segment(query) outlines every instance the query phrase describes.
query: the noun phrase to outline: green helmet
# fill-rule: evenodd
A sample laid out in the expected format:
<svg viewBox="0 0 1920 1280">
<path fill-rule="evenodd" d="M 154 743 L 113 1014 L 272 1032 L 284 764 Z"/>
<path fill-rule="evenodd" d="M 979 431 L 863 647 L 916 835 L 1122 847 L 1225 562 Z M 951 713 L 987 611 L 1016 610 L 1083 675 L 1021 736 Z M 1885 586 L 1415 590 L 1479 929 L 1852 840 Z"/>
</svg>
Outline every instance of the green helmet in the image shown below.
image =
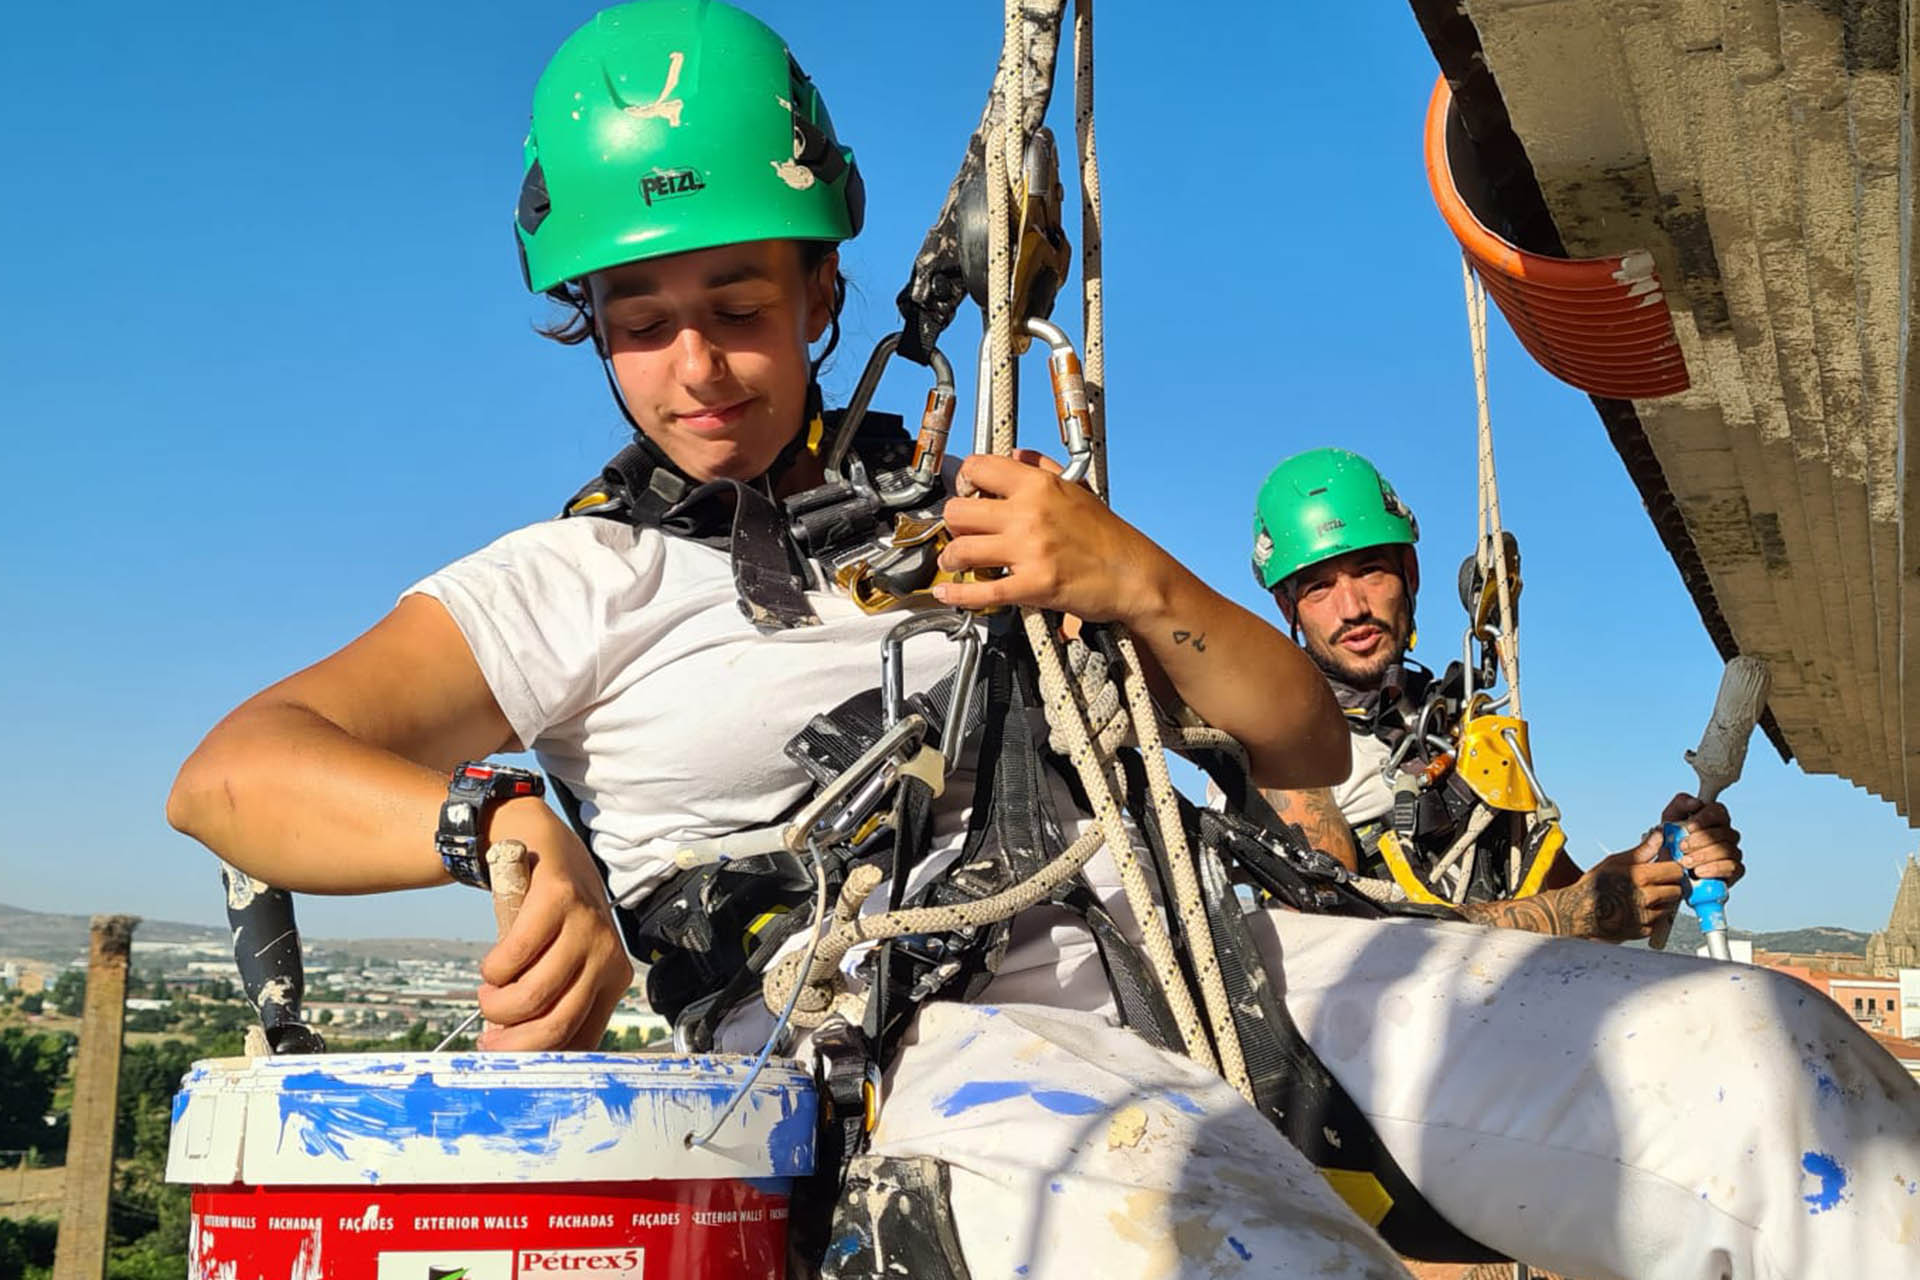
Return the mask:
<svg viewBox="0 0 1920 1280">
<path fill-rule="evenodd" d="M 605 9 L 567 39 L 536 84 L 516 226 L 526 284 L 541 293 L 613 265 L 706 248 L 771 238 L 840 242 L 858 233 L 865 193 L 851 150 L 839 145 L 824 102 L 777 34 L 753 17 L 718 0 L 643 0 Z"/>
<path fill-rule="evenodd" d="M 1263 588 L 1270 590 L 1301 569 L 1351 551 L 1386 545 L 1412 545 L 1418 542 L 1418 522 L 1388 482 L 1368 460 L 1344 449 L 1322 448 L 1300 453 L 1283 461 L 1268 476 L 1258 495 L 1254 523 L 1253 570 Z"/>
</svg>

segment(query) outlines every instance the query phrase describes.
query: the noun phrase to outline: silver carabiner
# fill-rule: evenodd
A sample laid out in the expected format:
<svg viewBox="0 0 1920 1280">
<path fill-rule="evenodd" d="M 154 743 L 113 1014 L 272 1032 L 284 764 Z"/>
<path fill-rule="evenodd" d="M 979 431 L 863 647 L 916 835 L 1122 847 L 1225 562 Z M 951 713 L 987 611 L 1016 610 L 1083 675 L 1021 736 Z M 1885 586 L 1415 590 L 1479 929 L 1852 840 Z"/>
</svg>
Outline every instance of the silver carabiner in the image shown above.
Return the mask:
<svg viewBox="0 0 1920 1280">
<path fill-rule="evenodd" d="M 1093 464 L 1092 421 L 1081 360 L 1068 335 L 1059 326 L 1036 316 L 1024 320 L 1024 333 L 1045 342 L 1049 351 L 1048 364 L 1059 434 L 1069 458 L 1061 480 L 1076 484 L 1089 474 Z M 989 453 L 993 449 L 989 391 L 991 333 L 983 334 L 979 358 L 974 447 L 977 453 Z"/>
<path fill-rule="evenodd" d="M 904 690 L 904 643 L 908 638 L 934 631 L 944 631 L 960 648 L 952 674 L 952 691 L 939 749 L 950 771 L 963 743 L 977 676 L 981 643 L 973 615 L 958 610 L 918 613 L 901 621 L 888 632 L 882 651 L 882 703 L 883 725 L 892 726 L 908 715 Z"/>
<path fill-rule="evenodd" d="M 919 485 L 930 490 L 944 460 L 948 435 L 954 412 L 956 385 L 952 364 L 936 347 L 927 354 L 936 380 L 928 395 L 911 467 Z M 844 479 L 842 469 L 859 425 L 864 419 L 887 366 L 904 336 L 899 330 L 882 337 L 872 351 L 823 460 L 828 479 Z"/>
<path fill-rule="evenodd" d="M 924 717 L 911 712 L 886 730 L 848 769 L 822 788 L 819 794 L 800 811 L 785 829 L 784 844 L 789 853 L 804 854 L 811 842 L 829 845 L 844 840 L 858 830 L 898 775 L 898 768 L 918 751 L 929 727 Z"/>
<path fill-rule="evenodd" d="M 1061 480 L 1076 484 L 1090 472 L 1093 460 L 1091 415 L 1080 358 L 1071 341 L 1063 330 L 1049 321 L 1031 316 L 1025 321 L 1026 332 L 1045 341 L 1049 349 L 1049 372 L 1061 440 L 1070 456 Z"/>
</svg>

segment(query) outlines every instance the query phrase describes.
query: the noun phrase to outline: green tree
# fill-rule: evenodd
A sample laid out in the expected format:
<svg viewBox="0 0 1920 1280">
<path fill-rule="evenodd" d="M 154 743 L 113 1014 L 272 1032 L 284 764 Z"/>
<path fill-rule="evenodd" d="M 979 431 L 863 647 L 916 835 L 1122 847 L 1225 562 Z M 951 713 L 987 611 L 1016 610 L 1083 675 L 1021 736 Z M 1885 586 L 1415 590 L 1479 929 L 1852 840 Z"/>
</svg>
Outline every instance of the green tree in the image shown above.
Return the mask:
<svg viewBox="0 0 1920 1280">
<path fill-rule="evenodd" d="M 44 1008 L 44 998 L 42 994 L 37 992 L 24 995 L 21 999 L 19 1007 L 22 1013 L 30 1015 L 38 1015 L 42 1013 Z"/>
<path fill-rule="evenodd" d="M 0 1030 L 0 1148 L 49 1152 L 64 1152 L 66 1123 L 64 1115 L 52 1126 L 45 1119 L 55 1108 L 55 1094 L 66 1074 L 73 1037 L 31 1032 L 12 1025 Z"/>
<path fill-rule="evenodd" d="M 52 1219 L 29 1218 L 18 1222 L 0 1218 L 0 1276 L 37 1280 L 47 1275 L 52 1265 L 57 1236 L 57 1223 Z"/>
<path fill-rule="evenodd" d="M 83 1009 L 86 987 L 86 975 L 83 969 L 70 968 L 60 972 L 51 991 L 51 998 L 56 1010 L 66 1016 L 78 1016 Z"/>
</svg>

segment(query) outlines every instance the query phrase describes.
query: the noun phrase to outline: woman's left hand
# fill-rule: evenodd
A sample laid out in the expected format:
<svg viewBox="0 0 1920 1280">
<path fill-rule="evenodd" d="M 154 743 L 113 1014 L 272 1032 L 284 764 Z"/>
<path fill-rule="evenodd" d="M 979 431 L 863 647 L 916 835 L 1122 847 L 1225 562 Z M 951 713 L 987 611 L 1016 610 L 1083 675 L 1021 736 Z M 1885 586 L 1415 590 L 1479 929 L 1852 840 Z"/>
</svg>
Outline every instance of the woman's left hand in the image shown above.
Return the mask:
<svg viewBox="0 0 1920 1280">
<path fill-rule="evenodd" d="M 1060 465 L 1032 451 L 1021 450 L 1014 456 L 972 455 L 960 467 L 960 476 L 983 496 L 949 498 L 943 514 L 953 539 L 941 554 L 940 567 L 951 572 L 1002 568 L 1004 576 L 964 583 L 943 583 L 933 589 L 944 604 L 974 610 L 1003 606 L 1030 606 L 1059 611 L 1090 622 L 1130 621 L 1153 609 L 1168 560 L 1167 554 L 1120 518 L 1086 488 L 1062 481 Z"/>
</svg>

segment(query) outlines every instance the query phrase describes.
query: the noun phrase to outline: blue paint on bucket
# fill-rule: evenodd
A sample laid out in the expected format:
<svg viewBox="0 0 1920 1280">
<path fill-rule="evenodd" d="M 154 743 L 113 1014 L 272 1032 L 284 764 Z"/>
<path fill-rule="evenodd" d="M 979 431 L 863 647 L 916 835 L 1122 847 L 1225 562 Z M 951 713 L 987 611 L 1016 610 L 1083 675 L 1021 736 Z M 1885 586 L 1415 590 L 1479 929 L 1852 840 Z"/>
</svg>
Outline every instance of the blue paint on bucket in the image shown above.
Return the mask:
<svg viewBox="0 0 1920 1280">
<path fill-rule="evenodd" d="M 769 1160 L 775 1174 L 787 1176 L 802 1176 L 812 1172 L 812 1148 L 818 1120 L 817 1097 L 811 1090 L 799 1097 L 783 1092 L 777 1098 L 782 1109 L 781 1118 L 774 1125 L 769 1144 Z"/>
<path fill-rule="evenodd" d="M 1167 1101 L 1184 1113 L 1191 1116 L 1201 1116 L 1205 1114 L 1204 1109 L 1197 1102 L 1187 1095 L 1182 1093 L 1169 1091 L 1163 1095 Z"/>
<path fill-rule="evenodd" d="M 1829 1154 L 1809 1151 L 1803 1154 L 1802 1167 L 1806 1173 L 1819 1179 L 1821 1184 L 1816 1193 L 1803 1196 L 1803 1200 L 1811 1206 L 1809 1213 L 1816 1214 L 1835 1208 L 1843 1197 L 1847 1179 L 1844 1168 Z"/>
<path fill-rule="evenodd" d="M 1061 1115 L 1078 1117 L 1094 1114 L 1104 1109 L 1105 1103 L 1088 1095 L 1062 1090 L 1035 1090 L 1032 1095 L 1034 1101 L 1047 1110 Z"/>
<path fill-rule="evenodd" d="M 188 1073 L 170 1109 L 175 1130 L 192 1128 L 204 1110 L 221 1149 L 243 1142 L 277 1160 L 316 1160 L 312 1184 L 430 1182 L 452 1170 L 487 1181 L 539 1181 L 555 1159 L 596 1171 L 604 1164 L 609 1182 L 628 1176 L 635 1160 L 681 1152 L 685 1135 L 719 1112 L 743 1079 L 741 1064 L 727 1059 L 566 1053 L 342 1055 L 332 1059 L 256 1060 L 245 1066 L 198 1064 Z M 716 1149 L 736 1172 L 705 1175 L 782 1180 L 811 1174 L 818 1101 L 805 1072 L 793 1065 L 770 1067 L 731 1118 Z M 174 1144 L 184 1172 L 208 1153 Z"/>
<path fill-rule="evenodd" d="M 1253 1255 L 1249 1249 L 1233 1236 L 1227 1236 L 1227 1243 L 1243 1261 L 1251 1260 Z"/>
</svg>

